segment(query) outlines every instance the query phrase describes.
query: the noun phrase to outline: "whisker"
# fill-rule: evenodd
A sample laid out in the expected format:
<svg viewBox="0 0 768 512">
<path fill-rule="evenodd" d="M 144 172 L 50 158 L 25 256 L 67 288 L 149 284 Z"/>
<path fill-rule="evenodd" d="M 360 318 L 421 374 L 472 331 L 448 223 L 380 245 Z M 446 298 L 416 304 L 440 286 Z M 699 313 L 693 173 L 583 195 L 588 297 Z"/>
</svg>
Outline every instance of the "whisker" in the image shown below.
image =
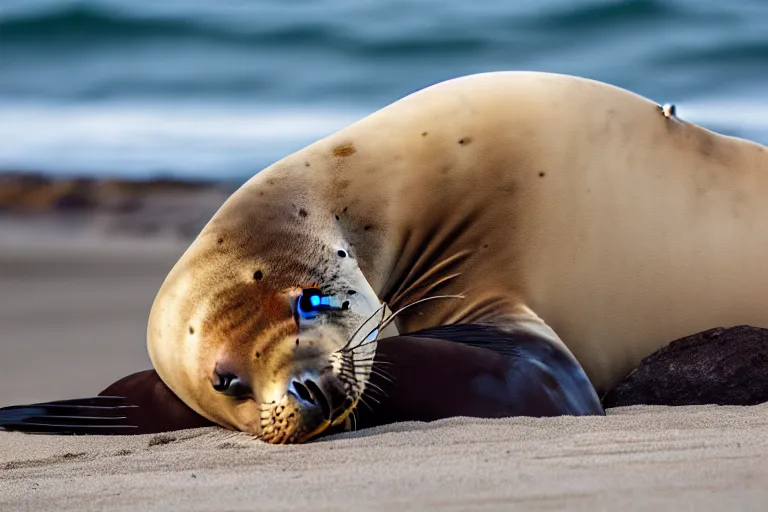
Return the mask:
<svg viewBox="0 0 768 512">
<path fill-rule="evenodd" d="M 363 366 L 362 369 L 367 369 L 370 375 L 374 375 L 390 383 L 394 384 L 395 382 L 394 378 L 383 370 L 374 366 Z M 342 367 L 339 375 L 352 378 L 356 381 L 362 381 L 365 376 L 362 372 L 358 372 L 359 367 Z M 367 379 L 364 379 L 368 382 L 371 382 Z"/>
<path fill-rule="evenodd" d="M 383 369 L 379 368 L 377 363 L 375 364 L 370 364 L 356 365 L 354 369 L 355 371 L 359 368 L 369 370 L 370 374 L 379 376 L 391 382 L 395 382 L 392 379 L 392 375 L 387 372 Z"/>
<path fill-rule="evenodd" d="M 372 355 L 360 358 L 353 358 L 354 363 L 364 363 L 368 364 L 374 362 L 378 364 L 380 363 L 386 365 L 392 365 L 393 363 L 388 361 L 384 361 L 380 360 L 379 354 L 372 354 Z"/>
<path fill-rule="evenodd" d="M 463 295 L 437 295 L 433 296 L 427 297 L 414 301 L 400 308 L 394 312 L 390 315 L 382 326 L 382 329 L 386 327 L 396 317 L 401 313 L 406 310 L 418 304 L 432 300 L 453 298 L 458 299 L 463 299 L 466 297 Z"/>
<path fill-rule="evenodd" d="M 366 387 L 370 386 L 374 387 L 372 388 L 377 391 L 386 397 L 388 395 L 382 388 L 377 385 L 373 384 L 373 383 L 369 381 L 366 383 Z"/>
<path fill-rule="evenodd" d="M 378 366 L 378 363 L 374 361 L 370 362 L 356 362 L 355 365 L 356 368 L 371 368 L 375 366 Z"/>
<path fill-rule="evenodd" d="M 339 351 L 344 351 L 367 323 L 371 320 L 382 310 L 386 310 L 386 303 L 382 303 L 379 308 L 378 308 L 368 317 L 361 323 L 345 344 Z"/>
<path fill-rule="evenodd" d="M 464 295 L 438 295 L 420 299 L 410 303 L 400 308 L 380 323 L 377 327 L 370 331 L 368 335 L 363 340 L 363 341 L 350 350 L 354 350 L 370 344 L 378 340 L 378 336 L 372 340 L 368 341 L 365 341 L 372 333 L 378 329 L 380 332 L 390 325 L 399 314 L 411 307 L 427 301 L 438 299 L 446 299 L 451 298 L 464 299 Z"/>
<path fill-rule="evenodd" d="M 371 370 L 371 374 L 376 376 L 394 385 L 396 381 L 394 377 L 388 374 L 385 374 L 381 372 L 382 371 L 375 368 Z"/>
<path fill-rule="evenodd" d="M 365 405 L 373 414 L 374 410 L 371 406 L 371 405 L 366 402 L 362 395 L 359 398 L 359 403 Z"/>
<path fill-rule="evenodd" d="M 419 277 L 409 284 L 406 288 L 399 291 L 393 296 L 391 302 L 395 303 L 412 292 L 418 287 L 429 280 L 439 272 L 446 270 L 452 265 L 462 260 L 471 255 L 471 250 L 463 250 L 451 255 L 436 263 L 431 265 L 429 269 L 421 274 Z M 404 282 L 408 282 L 411 276 L 409 275 Z"/>
<path fill-rule="evenodd" d="M 377 405 L 381 405 L 381 403 L 378 398 L 374 397 L 376 396 L 371 396 L 370 394 L 366 395 L 367 394 L 363 393 L 367 399 L 372 400 L 377 403 L 375 404 Z M 363 398 L 362 394 L 360 397 L 361 401 Z"/>
<path fill-rule="evenodd" d="M 360 342 L 356 345 L 352 347 L 347 349 L 348 351 L 353 352 L 365 343 L 367 339 L 377 331 L 376 337 L 369 342 L 377 341 L 379 335 L 381 331 L 380 327 L 382 323 L 385 319 L 386 309 L 381 310 L 382 315 L 381 318 L 373 329 L 369 331 L 367 335 L 362 338 Z"/>
<path fill-rule="evenodd" d="M 366 395 L 366 399 L 367 398 L 374 401 L 377 405 L 381 405 L 381 402 L 376 398 L 370 395 Z M 363 399 L 363 396 L 361 396 L 361 399 Z"/>
<path fill-rule="evenodd" d="M 377 355 L 372 355 L 368 357 L 358 358 L 354 358 L 354 363 L 364 363 L 369 364 L 374 362 L 377 364 L 389 365 L 390 366 L 395 363 L 380 360 L 381 358 Z"/>
</svg>

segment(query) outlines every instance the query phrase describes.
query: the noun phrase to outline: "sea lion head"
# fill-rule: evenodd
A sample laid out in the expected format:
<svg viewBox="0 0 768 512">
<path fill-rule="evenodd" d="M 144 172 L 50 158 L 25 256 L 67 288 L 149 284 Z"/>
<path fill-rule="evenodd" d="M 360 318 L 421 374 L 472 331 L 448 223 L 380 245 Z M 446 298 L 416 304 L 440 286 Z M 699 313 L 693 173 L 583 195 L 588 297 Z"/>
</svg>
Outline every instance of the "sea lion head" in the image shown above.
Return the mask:
<svg viewBox="0 0 768 512">
<path fill-rule="evenodd" d="M 265 172 L 256 176 L 226 201 L 168 275 L 152 307 L 148 329 L 148 347 L 153 364 L 163 381 L 191 408 L 219 425 L 253 434 L 271 443 L 302 442 L 345 420 L 361 396 L 371 369 L 376 346 L 376 322 L 380 317 L 381 303 L 357 264 L 354 249 L 348 245 L 333 213 L 309 190 Z"/>
</svg>

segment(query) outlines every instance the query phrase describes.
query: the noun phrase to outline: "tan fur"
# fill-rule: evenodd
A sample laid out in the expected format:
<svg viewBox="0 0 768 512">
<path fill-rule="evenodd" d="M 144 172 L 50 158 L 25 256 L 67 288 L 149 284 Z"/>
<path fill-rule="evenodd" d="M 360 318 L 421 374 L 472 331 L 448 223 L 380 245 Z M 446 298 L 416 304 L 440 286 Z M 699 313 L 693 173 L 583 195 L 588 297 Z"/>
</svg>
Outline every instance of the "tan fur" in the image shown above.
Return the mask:
<svg viewBox="0 0 768 512">
<path fill-rule="evenodd" d="M 345 245 L 375 294 L 395 309 L 425 296 L 464 292 L 467 300 L 428 302 L 403 314 L 397 326 L 403 332 L 451 322 L 488 321 L 558 337 L 576 356 L 599 391 L 606 390 L 650 353 L 674 339 L 715 326 L 747 324 L 768 328 L 768 150 L 760 145 L 714 133 L 664 113 L 658 104 L 607 84 L 566 76 L 536 73 L 494 73 L 461 78 L 422 90 L 280 161 L 255 176 L 226 202 L 171 274 L 155 302 L 149 329 L 150 354 L 161 376 L 189 404 L 201 411 L 191 390 L 205 358 L 196 342 L 181 334 L 189 321 L 203 321 L 215 294 L 252 273 L 253 264 L 262 266 L 274 292 L 298 286 L 307 273 L 297 269 L 334 245 Z M 231 243 L 229 252 L 215 250 L 219 236 Z M 338 279 L 355 279 L 352 266 L 339 274 Z"/>
</svg>

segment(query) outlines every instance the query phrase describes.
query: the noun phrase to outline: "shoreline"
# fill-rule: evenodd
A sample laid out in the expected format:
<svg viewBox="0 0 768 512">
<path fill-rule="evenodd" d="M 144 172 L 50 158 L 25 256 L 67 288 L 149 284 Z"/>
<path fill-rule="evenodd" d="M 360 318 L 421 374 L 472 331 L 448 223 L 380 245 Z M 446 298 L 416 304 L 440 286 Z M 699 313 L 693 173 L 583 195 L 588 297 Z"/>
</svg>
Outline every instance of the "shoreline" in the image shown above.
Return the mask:
<svg viewBox="0 0 768 512">
<path fill-rule="evenodd" d="M 70 237 L 84 235 L 153 238 L 173 238 L 190 242 L 221 205 L 238 186 L 232 183 L 226 182 L 157 178 L 150 180 L 77 177 L 54 177 L 39 173 L 0 172 L 0 244 L 13 237 L 24 236 L 35 238 L 65 234 Z"/>
</svg>

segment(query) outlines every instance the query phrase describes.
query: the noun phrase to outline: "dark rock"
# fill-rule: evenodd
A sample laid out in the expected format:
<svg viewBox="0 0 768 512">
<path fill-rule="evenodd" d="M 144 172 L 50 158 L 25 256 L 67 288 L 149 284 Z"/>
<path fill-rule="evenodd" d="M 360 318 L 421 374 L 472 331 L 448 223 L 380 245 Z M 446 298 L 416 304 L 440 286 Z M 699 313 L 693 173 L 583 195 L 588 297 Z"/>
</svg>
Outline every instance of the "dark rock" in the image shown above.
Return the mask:
<svg viewBox="0 0 768 512">
<path fill-rule="evenodd" d="M 752 405 L 768 401 L 768 329 L 745 326 L 728 328 L 715 328 L 674 341 L 646 358 L 612 390 L 605 395 L 602 401 L 605 408 L 640 404 L 663 405 L 693 405 L 706 404 L 729 405 Z"/>
</svg>

